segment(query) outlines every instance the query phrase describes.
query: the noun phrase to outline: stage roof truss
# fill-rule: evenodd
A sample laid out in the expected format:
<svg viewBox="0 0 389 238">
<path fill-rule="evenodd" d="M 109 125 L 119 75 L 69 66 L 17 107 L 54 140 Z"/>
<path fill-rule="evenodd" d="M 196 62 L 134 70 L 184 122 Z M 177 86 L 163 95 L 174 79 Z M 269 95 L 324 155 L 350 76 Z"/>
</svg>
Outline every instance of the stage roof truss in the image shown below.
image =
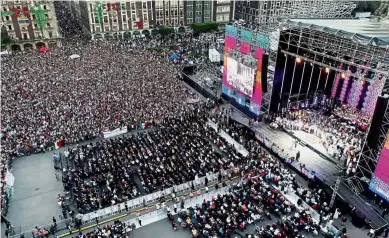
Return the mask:
<svg viewBox="0 0 389 238">
<path fill-rule="evenodd" d="M 379 129 L 379 134 L 377 144 L 377 148 L 371 148 L 367 142 L 367 136 L 365 137 L 360 155 L 357 162 L 357 174 L 360 173 L 365 177 L 369 179 L 374 174 L 376 165 L 377 163 L 383 147 L 389 134 L 389 102 L 385 110 L 383 120 L 381 125 Z M 386 86 L 389 86 L 389 79 L 385 83 Z"/>
<path fill-rule="evenodd" d="M 389 75 L 389 49 L 386 49 L 371 45 L 363 45 L 346 38 L 336 36 L 323 32 L 305 28 L 292 28 L 283 31 L 280 38 L 280 42 L 300 48 L 310 53 L 326 57 L 336 62 L 342 62 L 353 66 L 384 75 Z M 352 61 L 347 61 L 340 58 L 344 56 L 351 57 Z M 370 68 L 374 65 L 377 68 Z"/>
</svg>

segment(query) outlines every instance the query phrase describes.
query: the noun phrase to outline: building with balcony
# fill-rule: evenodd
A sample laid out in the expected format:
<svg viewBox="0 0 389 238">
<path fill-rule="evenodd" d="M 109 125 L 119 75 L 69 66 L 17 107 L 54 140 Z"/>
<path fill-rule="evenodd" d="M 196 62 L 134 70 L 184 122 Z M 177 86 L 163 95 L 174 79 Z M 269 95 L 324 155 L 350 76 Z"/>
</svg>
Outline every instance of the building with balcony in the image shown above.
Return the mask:
<svg viewBox="0 0 389 238">
<path fill-rule="evenodd" d="M 203 1 L 185 1 L 185 7 L 184 7 L 186 11 L 185 16 L 185 25 L 189 25 L 193 23 L 209 22 L 213 21 L 213 1 L 209 0 L 205 0 Z"/>
<path fill-rule="evenodd" d="M 36 1 L 35 3 L 15 0 L 13 1 L 2 2 L 1 7 L 1 29 L 2 35 L 6 33 L 10 39 L 9 43 L 1 45 L 2 50 L 13 50 L 18 51 L 26 49 L 34 49 L 41 48 L 42 46 L 51 48 L 61 44 L 53 1 Z"/>
<path fill-rule="evenodd" d="M 118 1 L 87 1 L 75 1 L 70 4 L 74 4 L 71 8 L 74 15 L 78 17 L 84 30 L 91 34 L 91 39 L 116 38 L 128 38 L 137 35 L 144 35 L 153 34 L 157 30 L 152 30 L 156 25 L 156 20 L 155 9 L 156 1 L 139 0 L 135 1 L 133 0 L 116 2 Z"/>
<path fill-rule="evenodd" d="M 253 23 L 259 26 L 262 32 L 267 31 L 267 32 L 275 30 L 279 25 L 280 19 L 303 18 L 352 18 L 351 12 L 357 6 L 353 1 L 333 0 L 323 0 L 319 1 L 315 0 L 259 0 L 257 1 L 236 1 L 235 5 L 235 20 L 243 20 L 248 23 Z"/>
<path fill-rule="evenodd" d="M 177 27 L 182 26 L 185 24 L 184 17 L 184 13 L 185 1 L 183 0 L 156 0 L 155 3 L 155 9 L 156 25 L 158 26 L 162 26 Z"/>
<path fill-rule="evenodd" d="M 215 0 L 217 1 L 213 1 L 213 21 L 221 23 L 227 23 L 233 20 L 234 19 L 235 5 L 235 1 L 227 0 Z"/>
</svg>

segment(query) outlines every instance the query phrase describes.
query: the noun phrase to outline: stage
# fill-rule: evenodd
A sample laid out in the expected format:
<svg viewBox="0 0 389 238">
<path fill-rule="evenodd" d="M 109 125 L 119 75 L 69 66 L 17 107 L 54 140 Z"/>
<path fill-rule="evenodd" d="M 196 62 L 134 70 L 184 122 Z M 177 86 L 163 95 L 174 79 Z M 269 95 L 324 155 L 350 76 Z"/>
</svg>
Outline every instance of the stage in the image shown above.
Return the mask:
<svg viewBox="0 0 389 238">
<path fill-rule="evenodd" d="M 318 153 L 305 143 L 301 141 L 298 144 L 296 148 L 292 148 L 294 143 L 295 138 L 287 133 L 280 130 L 273 130 L 268 123 L 261 122 L 256 125 L 249 127 L 256 133 L 256 137 L 264 137 L 274 143 L 293 157 L 300 150 L 300 157 L 299 161 L 305 165 L 307 169 L 314 171 L 317 178 L 324 182 L 327 186 L 332 187 L 334 184 L 337 178 L 335 174 L 341 170 L 341 166 L 335 162 Z M 366 220 L 371 219 L 371 224 L 374 229 L 378 229 L 387 225 L 389 223 L 384 219 L 375 211 L 374 207 L 370 205 L 370 201 L 354 193 L 350 187 L 344 182 L 342 182 L 339 187 L 338 192 L 340 198 L 350 205 L 349 211 L 353 207 L 354 207 L 366 216 Z M 248 117 L 235 108 L 234 109 L 231 118 L 247 127 L 249 121 Z M 315 135 L 309 135 L 305 138 L 310 138 Z M 226 104 L 221 107 L 230 107 Z M 300 133 L 300 136 L 304 137 L 305 135 Z M 332 188 L 329 188 L 331 193 Z"/>
<path fill-rule="evenodd" d="M 305 146 L 309 147 L 317 153 L 323 158 L 328 160 L 339 165 L 339 166 L 343 166 L 344 164 L 344 160 L 342 160 L 338 159 L 331 155 L 330 154 L 324 146 L 321 139 L 315 135 L 301 130 L 288 130 L 284 129 L 285 132 L 294 138 L 299 140 L 301 144 L 305 144 Z"/>
</svg>

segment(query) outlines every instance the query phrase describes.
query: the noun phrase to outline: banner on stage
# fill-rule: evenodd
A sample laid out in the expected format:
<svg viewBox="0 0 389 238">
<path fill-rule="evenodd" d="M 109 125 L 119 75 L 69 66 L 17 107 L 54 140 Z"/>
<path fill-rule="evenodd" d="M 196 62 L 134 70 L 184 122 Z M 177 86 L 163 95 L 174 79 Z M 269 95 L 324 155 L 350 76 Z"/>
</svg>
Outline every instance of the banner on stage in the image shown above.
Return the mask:
<svg viewBox="0 0 389 238">
<path fill-rule="evenodd" d="M 227 82 L 235 88 L 241 92 L 242 92 L 252 98 L 255 79 L 255 72 L 256 70 L 236 61 L 235 59 L 228 57 L 227 70 Z"/>
<path fill-rule="evenodd" d="M 112 131 L 103 132 L 103 134 L 104 138 L 108 138 L 120 135 L 126 133 L 127 133 L 128 129 L 127 131 L 127 127 L 121 127 L 123 128 L 118 128 Z"/>
</svg>

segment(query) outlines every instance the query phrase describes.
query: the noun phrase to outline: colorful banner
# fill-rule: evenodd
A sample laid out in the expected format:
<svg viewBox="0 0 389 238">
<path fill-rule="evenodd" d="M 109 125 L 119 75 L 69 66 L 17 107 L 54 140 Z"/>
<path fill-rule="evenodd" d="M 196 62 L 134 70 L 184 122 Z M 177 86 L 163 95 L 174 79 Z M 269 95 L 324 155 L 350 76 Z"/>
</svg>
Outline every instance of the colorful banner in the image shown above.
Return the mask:
<svg viewBox="0 0 389 238">
<path fill-rule="evenodd" d="M 242 40 L 249 43 L 250 45 L 252 41 L 252 37 L 253 35 L 251 31 L 246 30 L 242 29 L 244 30 L 241 30 L 241 36 Z"/>
<path fill-rule="evenodd" d="M 385 80 L 382 79 L 378 77 L 375 77 L 375 79 L 371 81 L 371 83 L 368 87 L 365 99 L 363 103 L 363 106 L 361 110 L 363 114 L 371 116 L 374 114 L 374 111 L 376 104 L 378 96 L 381 95 L 385 81 Z"/>
<path fill-rule="evenodd" d="M 346 94 L 348 90 L 349 86 L 350 74 L 348 71 L 346 74 L 346 77 L 343 82 L 342 89 L 340 95 L 340 97 L 339 98 L 342 103 L 345 102 Z"/>
<path fill-rule="evenodd" d="M 240 43 L 240 52 L 243 54 L 247 55 L 251 53 L 251 51 L 250 44 L 246 42 L 242 41 Z"/>
<path fill-rule="evenodd" d="M 378 194 L 388 201 L 389 201 L 389 134 L 388 134 L 386 139 L 385 144 L 382 150 L 379 158 L 378 161 L 374 175 L 372 177 L 371 182 L 369 186 L 370 190 Z"/>
<path fill-rule="evenodd" d="M 236 38 L 237 38 L 238 34 L 238 31 L 237 27 L 230 25 L 226 25 L 226 35 Z"/>
<path fill-rule="evenodd" d="M 270 44 L 269 41 L 268 36 L 258 33 L 256 39 L 255 45 L 263 49 L 269 49 Z"/>
<path fill-rule="evenodd" d="M 351 108 L 357 109 L 360 99 L 362 93 L 363 85 L 366 82 L 363 80 L 361 80 L 354 78 L 352 85 L 351 91 L 349 95 L 348 104 Z"/>
<path fill-rule="evenodd" d="M 229 49 L 229 50 L 232 49 L 236 49 L 237 45 L 237 39 L 227 35 L 225 38 L 225 47 Z M 229 54 L 229 51 L 228 52 Z"/>
</svg>

